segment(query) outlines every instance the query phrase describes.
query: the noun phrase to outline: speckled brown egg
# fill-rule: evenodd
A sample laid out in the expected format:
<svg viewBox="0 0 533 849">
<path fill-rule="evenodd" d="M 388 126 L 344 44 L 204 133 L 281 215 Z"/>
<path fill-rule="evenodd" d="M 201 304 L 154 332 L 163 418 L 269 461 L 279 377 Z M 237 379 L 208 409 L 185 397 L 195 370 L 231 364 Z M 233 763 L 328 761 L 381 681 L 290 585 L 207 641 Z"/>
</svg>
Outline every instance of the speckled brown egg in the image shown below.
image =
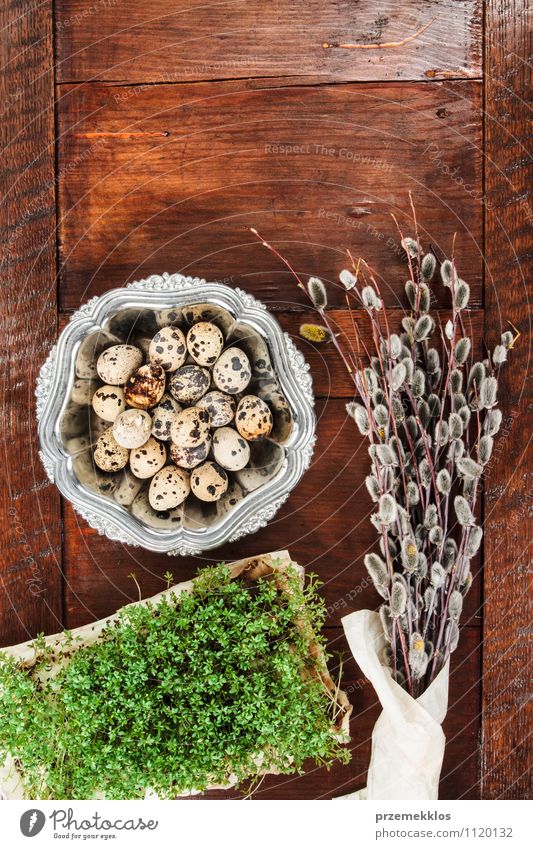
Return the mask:
<svg viewBox="0 0 533 849">
<path fill-rule="evenodd" d="M 193 470 L 191 477 L 191 489 L 195 496 L 201 500 L 207 502 L 212 502 L 216 501 L 223 496 L 228 487 L 228 477 L 226 471 L 220 467 L 217 463 L 209 461 Z"/>
<path fill-rule="evenodd" d="M 147 488 L 141 490 L 134 500 L 131 506 L 131 511 L 133 516 L 150 527 L 173 530 L 180 527 L 182 523 L 182 513 L 183 509 L 181 505 L 168 511 L 158 510 L 157 511 L 152 508 L 149 502 Z"/>
<path fill-rule="evenodd" d="M 178 413 L 182 412 L 182 407 L 170 394 L 165 393 L 156 407 L 151 410 L 152 418 L 152 435 L 156 438 L 167 442 L 171 437 L 170 432 L 172 423 Z"/>
<path fill-rule="evenodd" d="M 107 384 L 98 388 L 95 392 L 92 398 L 92 405 L 93 409 L 98 416 L 108 422 L 114 422 L 119 414 L 125 410 L 125 396 L 122 387 Z"/>
<path fill-rule="evenodd" d="M 217 515 L 222 516 L 228 513 L 243 499 L 244 495 L 242 488 L 236 481 L 230 481 L 226 492 L 217 502 L 216 507 Z"/>
<path fill-rule="evenodd" d="M 187 365 L 178 369 L 170 378 L 168 388 L 173 397 L 179 402 L 188 404 L 194 403 L 202 397 L 208 390 L 211 382 L 210 373 L 208 370 L 197 365 Z"/>
<path fill-rule="evenodd" d="M 228 427 L 223 427 L 215 430 L 212 439 L 213 456 L 218 464 L 228 471 L 237 471 L 244 468 L 250 460 L 250 448 L 249 444 L 234 428 Z"/>
<path fill-rule="evenodd" d="M 151 341 L 149 349 L 149 357 L 150 361 L 160 366 L 167 372 L 174 372 L 184 364 L 187 354 L 187 349 L 185 337 L 183 333 L 178 327 L 167 326 L 160 329 L 156 334 Z"/>
<path fill-rule="evenodd" d="M 161 366 L 151 363 L 139 367 L 131 376 L 126 383 L 124 390 L 125 398 L 127 405 L 139 409 L 147 409 L 157 405 L 164 393 L 166 380 L 164 371 Z"/>
<path fill-rule="evenodd" d="M 129 455 L 129 451 L 117 443 L 113 435 L 111 426 L 98 438 L 94 452 L 94 460 L 96 465 L 104 471 L 109 472 L 119 471 L 125 467 L 128 461 Z"/>
<path fill-rule="evenodd" d="M 182 447 L 171 443 L 169 449 L 170 457 L 175 464 L 181 468 L 190 470 L 204 462 L 208 457 L 211 446 L 211 438 L 208 438 L 206 441 L 194 447 Z"/>
<path fill-rule="evenodd" d="M 134 449 L 130 452 L 130 469 L 137 478 L 145 479 L 150 478 L 165 465 L 167 454 L 165 446 L 151 436 L 143 445 L 138 448 Z"/>
<path fill-rule="evenodd" d="M 238 405 L 235 418 L 235 422 L 237 429 L 242 437 L 249 441 L 257 441 L 267 436 L 271 433 L 273 425 L 273 420 L 271 410 L 264 401 L 258 397 L 253 395 L 246 395 L 241 400 Z"/>
<path fill-rule="evenodd" d="M 250 363 L 246 354 L 240 348 L 234 347 L 230 347 L 223 352 L 216 362 L 213 368 L 213 380 L 217 388 L 222 391 L 231 395 L 242 392 L 249 384 L 251 377 L 251 370 Z"/>
<path fill-rule="evenodd" d="M 201 321 L 190 328 L 187 334 L 187 348 L 189 353 L 193 359 L 199 366 L 212 367 L 220 356 L 224 343 L 224 338 L 221 331 L 215 324 L 205 321 Z"/>
<path fill-rule="evenodd" d="M 117 385 L 123 385 L 143 362 L 143 354 L 136 346 L 126 345 L 115 345 L 107 349 L 100 354 L 97 363 L 97 370 L 100 377 L 106 384 Z"/>
<path fill-rule="evenodd" d="M 150 414 L 143 410 L 133 409 L 128 409 L 118 416 L 113 425 L 113 434 L 119 445 L 129 449 L 134 449 L 144 445 L 150 436 L 152 427 L 152 420 Z"/>
<path fill-rule="evenodd" d="M 167 510 L 172 509 L 183 503 L 190 491 L 190 483 L 189 474 L 183 470 L 171 465 L 167 465 L 154 475 L 150 483 L 149 490 L 149 501 L 154 510 Z"/>
<path fill-rule="evenodd" d="M 72 402 L 81 406 L 85 406 L 91 404 L 94 393 L 100 384 L 98 380 L 78 378 L 74 382 L 72 388 L 70 398 Z"/>
<path fill-rule="evenodd" d="M 177 414 L 171 426 L 171 438 L 172 442 L 180 447 L 194 447 L 206 441 L 209 436 L 210 424 L 210 418 L 207 411 L 197 407 L 191 407 Z"/>
<path fill-rule="evenodd" d="M 205 394 L 197 403 L 197 406 L 208 411 L 210 416 L 212 427 L 222 427 L 229 424 L 234 418 L 236 407 L 236 402 L 233 397 L 217 390 L 213 390 Z"/>
</svg>

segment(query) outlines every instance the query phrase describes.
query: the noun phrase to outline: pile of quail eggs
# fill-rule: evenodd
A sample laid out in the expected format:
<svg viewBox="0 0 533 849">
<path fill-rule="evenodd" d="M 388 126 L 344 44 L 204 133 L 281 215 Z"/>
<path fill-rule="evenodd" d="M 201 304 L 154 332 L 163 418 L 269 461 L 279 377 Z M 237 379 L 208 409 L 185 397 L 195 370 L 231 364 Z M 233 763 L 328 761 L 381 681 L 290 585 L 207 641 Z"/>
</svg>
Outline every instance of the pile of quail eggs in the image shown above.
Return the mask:
<svg viewBox="0 0 533 849">
<path fill-rule="evenodd" d="M 262 398 L 245 392 L 253 374 L 248 357 L 241 348 L 234 346 L 224 348 L 225 340 L 220 328 L 210 321 L 198 321 L 184 334 L 178 326 L 164 326 L 156 333 L 148 347 L 147 362 L 141 349 L 132 344 L 115 344 L 103 351 L 97 360 L 96 370 L 103 383 L 92 395 L 92 407 L 99 418 L 110 424 L 94 445 L 94 462 L 103 472 L 112 473 L 124 470 L 127 488 L 138 493 L 148 480 L 147 496 L 150 506 L 157 511 L 168 511 L 180 506 L 191 493 L 202 502 L 218 502 L 232 485 L 231 473 L 244 469 L 250 461 L 250 444 L 270 435 L 273 425 L 272 411 Z"/>
</svg>

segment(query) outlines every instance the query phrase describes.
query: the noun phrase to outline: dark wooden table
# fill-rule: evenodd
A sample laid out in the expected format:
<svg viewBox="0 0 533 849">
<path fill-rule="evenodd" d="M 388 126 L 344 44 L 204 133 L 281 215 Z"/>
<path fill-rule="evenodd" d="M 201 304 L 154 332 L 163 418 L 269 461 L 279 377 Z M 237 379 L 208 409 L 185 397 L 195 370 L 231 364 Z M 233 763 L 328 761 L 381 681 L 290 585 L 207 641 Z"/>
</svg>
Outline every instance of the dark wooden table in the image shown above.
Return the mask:
<svg viewBox="0 0 533 849">
<path fill-rule="evenodd" d="M 1 498 L 1 645 L 105 616 L 135 596 L 128 574 L 134 569 L 147 596 L 161 589 L 167 568 L 182 580 L 209 558 L 173 560 L 112 543 L 90 529 L 48 483 L 37 454 L 33 394 L 36 372 L 70 313 L 91 296 L 153 272 L 180 271 L 241 286 L 264 300 L 291 334 L 307 315 L 305 303 L 282 267 L 253 238 L 247 228 L 255 226 L 291 259 L 298 271 L 336 281 L 347 248 L 364 255 L 385 279 L 389 307 L 401 310 L 404 277 L 391 210 L 410 232 L 409 190 L 413 191 L 423 238 L 442 254 L 449 253 L 455 232 L 461 274 L 472 284 L 471 325 L 492 344 L 511 320 L 523 333 L 502 378 L 503 431 L 486 481 L 484 558 L 465 612 L 459 649 L 454 655 L 441 792 L 442 798 L 519 798 L 529 795 L 531 774 L 530 722 L 531 611 L 528 545 L 531 539 L 531 469 L 526 462 L 531 432 L 531 395 L 526 386 L 531 346 L 526 274 L 531 268 L 531 159 L 528 147 L 530 72 L 525 0 L 410 0 L 404 3 L 331 0 L 223 0 L 204 5 L 188 0 L 4 0 L 1 6 L 2 249 Z M 350 610 L 377 605 L 373 590 L 364 583 L 363 554 L 375 543 L 363 481 L 368 455 L 343 409 L 351 389 L 334 354 L 317 352 L 299 341 L 314 370 L 320 436 L 313 466 L 278 516 L 264 531 L 216 552 L 217 561 L 282 547 L 322 578 L 328 611 L 327 631 L 333 651 L 346 649 L 339 619 Z M 264 782 L 258 798 L 326 798 L 364 785 L 371 730 L 379 710 L 374 693 L 351 661 L 345 666 L 345 684 L 354 704 L 351 766 Z M 361 44 L 365 49 L 323 48 L 324 42 Z M 347 326 L 340 289 L 334 318 Z"/>
</svg>

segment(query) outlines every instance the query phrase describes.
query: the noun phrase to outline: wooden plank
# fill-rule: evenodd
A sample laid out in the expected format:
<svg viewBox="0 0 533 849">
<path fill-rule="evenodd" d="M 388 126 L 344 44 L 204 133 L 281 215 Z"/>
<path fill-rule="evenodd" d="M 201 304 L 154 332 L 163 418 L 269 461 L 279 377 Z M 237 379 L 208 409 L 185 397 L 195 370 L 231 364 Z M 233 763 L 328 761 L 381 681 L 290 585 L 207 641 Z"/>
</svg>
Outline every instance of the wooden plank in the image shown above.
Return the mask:
<svg viewBox="0 0 533 849">
<path fill-rule="evenodd" d="M 486 70 L 486 151 L 485 166 L 487 201 L 486 212 L 486 334 L 492 345 L 511 320 L 523 333 L 500 375 L 500 402 L 504 417 L 499 446 L 487 473 L 485 511 L 485 604 L 484 608 L 482 793 L 484 798 L 530 798 L 533 750 L 530 739 L 533 714 L 530 687 L 533 644 L 530 633 L 533 614 L 530 543 L 533 535 L 531 473 L 532 396 L 529 376 L 531 357 L 531 292 L 532 160 L 529 152 L 530 130 L 526 105 L 531 99 L 528 4 L 520 0 L 487 3 Z"/>
<path fill-rule="evenodd" d="M 74 627 L 107 615 L 136 596 L 137 589 L 128 575 L 136 571 L 144 596 L 149 596 L 163 589 L 165 572 L 170 569 L 176 580 L 185 580 L 193 576 L 199 566 L 231 560 L 283 547 L 289 549 L 293 557 L 310 571 L 316 572 L 324 584 L 322 591 L 328 608 L 328 625 L 338 625 L 342 616 L 354 610 L 378 607 L 379 600 L 367 576 L 363 561 L 364 554 L 377 548 L 375 530 L 369 520 L 372 505 L 363 481 L 370 469 L 366 443 L 345 413 L 344 401 L 333 399 L 317 403 L 318 439 L 312 466 L 276 517 L 262 530 L 235 543 L 222 546 L 200 557 L 173 558 L 139 549 L 120 546 L 93 531 L 68 505 L 65 510 L 66 615 L 68 627 Z M 466 600 L 463 622 L 479 626 L 481 582 L 476 581 Z M 479 564 L 473 570 L 477 576 Z"/>
<path fill-rule="evenodd" d="M 382 279 L 384 293 L 391 306 L 402 302 L 406 268 L 391 214 L 393 210 L 407 232 L 413 228 L 407 190 L 413 190 L 424 241 L 443 254 L 449 253 L 456 232 L 456 253 L 472 288 L 472 305 L 481 303 L 481 256 L 480 83 L 469 81 L 430 85 L 415 83 L 246 89 L 236 82 L 128 87 L 102 85 L 60 87 L 60 184 L 62 276 L 61 306 L 72 309 L 88 296 L 164 269 L 225 280 L 254 292 L 276 309 L 289 309 L 304 302 L 283 267 L 248 231 L 253 225 L 286 254 L 298 271 L 336 281 L 348 248 L 367 259 Z M 337 289 L 336 305 L 343 305 L 343 294 Z M 447 307 L 446 290 L 440 300 Z"/>
<path fill-rule="evenodd" d="M 165 0 L 96 0 L 59 0 L 57 6 L 58 70 L 61 81 L 82 81 L 94 79 L 129 81 L 185 81 L 259 77 L 274 79 L 293 75 L 344 80 L 399 80 L 481 76 L 480 54 L 482 10 L 479 0 L 408 0 L 400 5 L 392 0 L 382 0 L 378 6 L 369 0 L 299 0 L 289 3 L 279 0 L 262 3 L 257 0 L 224 0 L 204 5 L 188 0 L 168 4 Z M 324 49 L 323 42 L 351 42 L 368 44 L 398 42 L 407 39 L 406 43 L 390 48 L 356 50 Z M 428 25 L 428 29 L 413 40 L 409 38 Z"/>
<path fill-rule="evenodd" d="M 61 556 L 60 503 L 57 491 L 48 482 L 38 456 L 34 412 L 34 389 L 36 374 L 56 336 L 56 278 L 54 140 L 54 94 L 52 2 L 19 1 L 0 4 L 0 29 L 4 35 L 0 42 L 0 101 L 3 111 L 0 132 L 5 159 L 0 174 L 1 187 L 0 228 L 3 251 L 0 266 L 1 363 L 0 436 L 2 471 L 0 478 L 0 646 L 34 637 L 40 631 L 56 631 L 61 617 Z"/>
</svg>

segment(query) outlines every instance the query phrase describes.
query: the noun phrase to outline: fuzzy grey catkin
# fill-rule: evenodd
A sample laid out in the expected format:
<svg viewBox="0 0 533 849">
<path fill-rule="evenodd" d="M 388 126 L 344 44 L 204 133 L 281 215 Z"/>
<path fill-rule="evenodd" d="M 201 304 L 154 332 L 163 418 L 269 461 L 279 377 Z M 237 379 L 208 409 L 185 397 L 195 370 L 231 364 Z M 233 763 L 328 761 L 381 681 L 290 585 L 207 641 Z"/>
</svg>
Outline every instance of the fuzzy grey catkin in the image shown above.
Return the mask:
<svg viewBox="0 0 533 849">
<path fill-rule="evenodd" d="M 370 429 L 370 425 L 366 409 L 361 405 L 355 402 L 350 402 L 346 404 L 346 410 L 349 416 L 355 420 L 359 430 L 362 435 L 368 435 Z"/>
<path fill-rule="evenodd" d="M 423 256 L 421 264 L 421 272 L 424 280 L 429 281 L 431 280 L 435 271 L 436 267 L 436 258 L 432 253 L 428 252 Z"/>
<path fill-rule="evenodd" d="M 497 434 L 500 428 L 502 420 L 502 414 L 500 409 L 492 409 L 487 411 L 483 427 L 486 434 L 490 436 L 493 436 Z"/>
<path fill-rule="evenodd" d="M 353 273 L 347 269 L 345 269 L 340 272 L 339 279 L 342 284 L 346 290 L 350 290 L 354 288 L 357 283 L 357 279 Z"/>
<path fill-rule="evenodd" d="M 434 545 L 441 545 L 444 535 L 443 528 L 439 524 L 430 529 L 428 536 L 430 541 Z"/>
<path fill-rule="evenodd" d="M 388 585 L 388 574 L 386 565 L 382 559 L 375 553 L 370 553 L 364 556 L 364 560 L 365 566 L 374 584 L 378 586 L 385 587 Z"/>
<path fill-rule="evenodd" d="M 469 406 L 465 405 L 458 410 L 458 414 L 462 420 L 464 430 L 466 430 L 469 424 L 471 417 L 471 411 Z"/>
<path fill-rule="evenodd" d="M 456 309 L 460 311 L 464 309 L 467 305 L 469 300 L 470 294 L 470 287 L 466 282 L 461 280 L 458 284 L 455 290 L 454 300 Z"/>
<path fill-rule="evenodd" d="M 418 256 L 419 250 L 419 246 L 418 242 L 414 239 L 410 237 L 405 237 L 401 239 L 401 244 L 405 252 L 413 259 Z"/>
<path fill-rule="evenodd" d="M 394 392 L 398 391 L 404 382 L 406 378 L 406 369 L 403 363 L 401 362 L 396 364 L 392 370 L 390 378 L 390 384 L 391 388 Z"/>
<path fill-rule="evenodd" d="M 388 424 L 389 420 L 389 412 L 386 406 L 382 404 L 377 404 L 374 408 L 373 413 L 375 422 L 379 426 L 384 426 Z"/>
<path fill-rule="evenodd" d="M 465 456 L 456 461 L 456 466 L 460 475 L 469 478 L 476 478 L 480 476 L 483 470 L 482 466 L 471 458 Z"/>
<path fill-rule="evenodd" d="M 377 294 L 373 287 L 369 286 L 365 286 L 361 293 L 361 298 L 364 306 L 370 309 L 379 309 L 381 306 L 381 302 L 377 295 Z"/>
<path fill-rule="evenodd" d="M 392 466 L 397 465 L 397 460 L 393 452 L 389 446 L 384 444 L 379 444 L 375 446 L 376 448 L 376 455 L 380 463 L 384 466 Z"/>
<path fill-rule="evenodd" d="M 395 499 L 389 493 L 385 493 L 380 497 L 379 504 L 379 515 L 381 520 L 384 525 L 389 525 L 396 521 L 397 515 L 397 505 Z"/>
<path fill-rule="evenodd" d="M 488 409 L 492 407 L 496 404 L 497 394 L 497 386 L 498 388 L 497 379 L 493 376 L 489 376 L 482 379 L 479 391 L 479 403 L 480 409 Z"/>
<path fill-rule="evenodd" d="M 393 623 L 390 607 L 386 604 L 382 604 L 379 609 L 379 613 L 381 622 L 386 639 L 391 642 Z"/>
<path fill-rule="evenodd" d="M 376 502 L 379 500 L 380 492 L 378 482 L 374 475 L 368 475 L 365 479 L 365 485 L 370 496 L 373 501 Z"/>
<path fill-rule="evenodd" d="M 444 584 L 445 578 L 446 573 L 441 564 L 435 562 L 431 568 L 431 582 L 432 586 L 436 589 L 440 587 Z"/>
<path fill-rule="evenodd" d="M 493 448 L 493 440 L 492 436 L 485 434 L 480 438 L 479 443 L 479 448 L 478 453 L 479 461 L 482 465 L 486 465 L 489 461 L 491 457 Z"/>
<path fill-rule="evenodd" d="M 307 286 L 309 295 L 314 306 L 318 309 L 324 309 L 327 305 L 327 294 L 326 289 L 322 281 L 317 277 L 310 277 Z"/>
<path fill-rule="evenodd" d="M 434 348 L 429 348 L 426 355 L 427 361 L 427 368 L 430 373 L 434 373 L 440 365 L 440 359 L 438 351 Z"/>
<path fill-rule="evenodd" d="M 436 505 L 431 503 L 427 507 L 424 516 L 424 527 L 428 530 L 437 524 L 438 520 L 437 509 Z"/>
<path fill-rule="evenodd" d="M 424 371 L 419 368 L 415 368 L 412 383 L 412 391 L 415 398 L 419 398 L 424 394 L 426 382 L 426 377 Z"/>
<path fill-rule="evenodd" d="M 419 342 L 427 338 L 433 330 L 433 321 L 429 315 L 425 314 L 418 319 L 415 324 L 413 333 L 415 341 Z"/>
<path fill-rule="evenodd" d="M 465 547 L 465 552 L 467 557 L 470 558 L 476 554 L 480 547 L 483 535 L 483 529 L 479 526 L 473 526 L 470 530 L 467 543 Z"/>
<path fill-rule="evenodd" d="M 419 468 L 419 474 L 421 482 L 423 487 L 430 487 L 432 480 L 431 469 L 428 462 L 426 458 L 425 458 L 420 461 Z"/>
<path fill-rule="evenodd" d="M 418 564 L 419 552 L 414 540 L 406 537 L 402 542 L 401 552 L 402 550 L 402 561 L 405 569 L 409 574 L 416 570 Z"/>
<path fill-rule="evenodd" d="M 431 302 L 431 294 L 429 288 L 425 283 L 421 283 L 419 287 L 419 307 L 421 312 L 428 312 L 430 308 Z M 432 320 L 432 330 L 434 325 Z"/>
<path fill-rule="evenodd" d="M 451 412 L 448 418 L 448 422 L 449 434 L 451 440 L 458 440 L 462 438 L 463 432 L 463 423 L 461 417 L 455 412 Z"/>
<path fill-rule="evenodd" d="M 495 366 L 501 366 L 507 359 L 507 349 L 502 345 L 498 345 L 494 348 L 492 360 Z"/>
<path fill-rule="evenodd" d="M 463 374 L 461 370 L 455 368 L 451 371 L 450 378 L 450 383 L 451 389 L 454 394 L 462 391 L 462 387 L 463 381 Z"/>
<path fill-rule="evenodd" d="M 418 487 L 416 482 L 411 480 L 407 484 L 407 495 L 408 501 L 410 506 L 414 506 L 418 504 L 420 500 L 420 495 Z"/>
<path fill-rule="evenodd" d="M 451 487 L 451 478 L 449 472 L 445 469 L 441 469 L 437 474 L 437 487 L 440 493 L 446 495 L 450 493 Z"/>
<path fill-rule="evenodd" d="M 451 286 L 454 273 L 453 266 L 450 260 L 444 260 L 442 264 L 440 269 L 442 282 L 445 286 L 449 287 Z"/>
<path fill-rule="evenodd" d="M 390 605 L 391 615 L 395 620 L 405 612 L 407 601 L 407 592 L 403 584 L 399 582 L 394 582 L 390 594 Z"/>
<path fill-rule="evenodd" d="M 400 339 L 398 335 L 393 333 L 389 338 L 389 349 L 388 353 L 392 359 L 397 359 L 400 355 L 402 351 L 402 344 Z"/>
</svg>

